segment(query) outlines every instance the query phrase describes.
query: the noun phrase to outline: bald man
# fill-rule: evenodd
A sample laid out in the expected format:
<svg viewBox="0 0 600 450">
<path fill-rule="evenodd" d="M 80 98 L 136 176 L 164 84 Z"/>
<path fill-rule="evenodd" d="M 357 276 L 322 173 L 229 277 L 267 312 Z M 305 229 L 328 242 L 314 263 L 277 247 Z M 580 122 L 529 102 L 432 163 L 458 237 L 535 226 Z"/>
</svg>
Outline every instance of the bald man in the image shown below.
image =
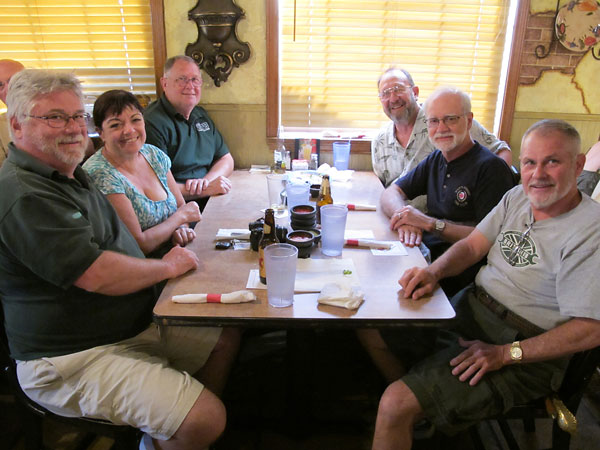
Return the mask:
<svg viewBox="0 0 600 450">
<path fill-rule="evenodd" d="M 16 73 L 24 69 L 24 66 L 19 62 L 8 59 L 0 60 L 0 99 L 6 105 L 6 99 L 8 84 L 12 76 Z M 7 156 L 8 148 L 8 143 L 11 141 L 6 113 L 2 113 L 0 116 L 0 167 Z"/>
</svg>

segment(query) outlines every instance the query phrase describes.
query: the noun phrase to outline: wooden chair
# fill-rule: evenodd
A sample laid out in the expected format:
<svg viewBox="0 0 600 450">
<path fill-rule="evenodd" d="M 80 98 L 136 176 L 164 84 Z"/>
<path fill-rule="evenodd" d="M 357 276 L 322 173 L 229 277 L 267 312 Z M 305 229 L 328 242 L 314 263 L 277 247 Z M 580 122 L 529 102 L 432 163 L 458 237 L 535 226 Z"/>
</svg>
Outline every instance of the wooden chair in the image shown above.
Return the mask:
<svg viewBox="0 0 600 450">
<path fill-rule="evenodd" d="M 22 418 L 25 442 L 25 450 L 43 450 L 43 420 L 46 419 L 73 427 L 86 433 L 83 441 L 91 443 L 97 435 L 112 438 L 115 442 L 112 448 L 116 450 L 137 450 L 141 432 L 133 427 L 117 425 L 106 421 L 82 418 L 70 418 L 57 415 L 40 406 L 25 395 L 18 382 L 15 362 L 10 356 L 8 349 L 2 309 L 0 304 L 0 365 L 11 392 L 18 401 Z"/>
<path fill-rule="evenodd" d="M 502 416 L 491 419 L 497 422 L 510 450 L 521 450 L 507 421 L 511 419 L 522 419 L 525 432 L 535 432 L 535 418 L 553 418 L 551 450 L 569 450 L 571 436 L 577 432 L 577 423 L 575 416 L 585 390 L 592 376 L 600 363 L 600 347 L 597 348 L 575 354 L 570 361 L 562 383 L 557 393 L 545 398 L 539 399 L 528 404 L 516 406 Z M 470 432 L 475 447 L 479 450 L 485 449 L 476 427 L 471 427 Z"/>
</svg>

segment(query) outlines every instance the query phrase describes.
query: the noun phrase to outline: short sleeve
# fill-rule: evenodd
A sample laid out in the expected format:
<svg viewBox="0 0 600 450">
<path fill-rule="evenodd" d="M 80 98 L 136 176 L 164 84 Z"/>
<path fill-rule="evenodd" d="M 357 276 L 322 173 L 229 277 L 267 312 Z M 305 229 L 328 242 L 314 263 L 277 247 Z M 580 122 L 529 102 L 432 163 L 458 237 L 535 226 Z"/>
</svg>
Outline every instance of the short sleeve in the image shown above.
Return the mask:
<svg viewBox="0 0 600 450">
<path fill-rule="evenodd" d="M 495 154 L 504 149 L 510 150 L 509 145 L 505 142 L 499 139 L 491 133 L 475 120 L 473 120 L 472 126 L 470 132 L 472 139 L 488 149 Z"/>
<path fill-rule="evenodd" d="M 433 164 L 433 158 L 434 152 L 422 161 L 412 170 L 402 177 L 395 181 L 395 183 L 405 194 L 410 201 L 418 196 L 427 194 L 427 187 L 428 175 L 430 172 L 429 164 Z"/>
<path fill-rule="evenodd" d="M 102 155 L 98 152 L 89 159 L 83 166 L 83 167 L 96 186 L 104 195 L 115 194 L 125 194 L 126 192 L 125 186 L 121 176 L 116 169 L 109 164 Z"/>
<path fill-rule="evenodd" d="M 165 174 L 170 170 L 172 164 L 170 159 L 167 154 L 155 146 L 150 144 L 146 144 L 145 148 L 149 157 L 153 162 L 152 166 L 159 170 L 154 170 L 158 173 Z"/>
</svg>

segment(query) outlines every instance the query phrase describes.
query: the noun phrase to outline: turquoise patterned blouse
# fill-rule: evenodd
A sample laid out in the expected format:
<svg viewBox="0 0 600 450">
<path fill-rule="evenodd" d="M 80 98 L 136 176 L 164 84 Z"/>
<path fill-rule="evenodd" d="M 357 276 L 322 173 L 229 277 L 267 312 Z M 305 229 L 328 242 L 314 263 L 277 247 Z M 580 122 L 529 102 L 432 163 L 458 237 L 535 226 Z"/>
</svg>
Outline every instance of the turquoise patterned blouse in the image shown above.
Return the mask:
<svg viewBox="0 0 600 450">
<path fill-rule="evenodd" d="M 175 197 L 168 187 L 167 182 L 167 174 L 171 165 L 170 160 L 166 154 L 155 146 L 145 143 L 140 151 L 156 174 L 167 194 L 166 200 L 157 201 L 151 200 L 142 193 L 102 155 L 104 148 L 100 149 L 85 162 L 83 167 L 101 192 L 105 194 L 125 194 L 130 201 L 143 231 L 164 221 L 178 209 Z"/>
</svg>

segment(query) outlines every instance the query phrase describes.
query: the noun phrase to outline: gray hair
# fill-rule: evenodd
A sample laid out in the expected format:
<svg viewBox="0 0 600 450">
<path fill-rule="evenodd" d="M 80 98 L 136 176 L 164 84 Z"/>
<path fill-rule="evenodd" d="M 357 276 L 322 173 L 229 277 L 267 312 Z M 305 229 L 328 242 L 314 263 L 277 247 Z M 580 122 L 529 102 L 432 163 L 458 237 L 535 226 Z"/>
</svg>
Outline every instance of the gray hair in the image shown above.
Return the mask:
<svg viewBox="0 0 600 450">
<path fill-rule="evenodd" d="M 188 56 L 184 55 L 177 55 L 167 59 L 164 65 L 163 76 L 167 77 L 169 72 L 173 66 L 177 61 L 185 61 L 192 64 L 197 65 L 196 61 L 192 58 Z"/>
<path fill-rule="evenodd" d="M 459 96 L 462 104 L 463 114 L 471 113 L 471 100 L 468 94 L 455 87 L 440 87 L 435 90 L 427 99 L 424 104 L 424 110 L 427 114 L 428 107 L 431 103 L 435 101 L 440 96 L 448 94 L 455 95 Z"/>
<path fill-rule="evenodd" d="M 38 97 L 62 91 L 71 91 L 80 99 L 83 106 L 83 95 L 80 82 L 72 73 L 58 72 L 36 69 L 25 69 L 15 74 L 10 80 L 7 96 L 8 118 L 16 117 L 18 120 L 27 117 L 33 108 Z"/>
<path fill-rule="evenodd" d="M 576 128 L 570 124 L 562 120 L 556 119 L 545 119 L 531 125 L 524 134 L 521 143 L 522 146 L 527 137 L 534 133 L 538 134 L 541 136 L 547 136 L 555 132 L 562 134 L 565 138 L 574 145 L 568 147 L 567 149 L 571 154 L 574 160 L 581 151 L 581 138 Z"/>
<path fill-rule="evenodd" d="M 402 68 L 391 66 L 391 67 L 384 71 L 379 77 L 377 81 L 377 87 L 379 87 L 381 81 L 384 76 L 391 72 L 393 72 L 397 71 L 402 73 L 409 83 L 411 87 L 415 87 L 415 84 L 411 75 L 408 71 Z"/>
</svg>

